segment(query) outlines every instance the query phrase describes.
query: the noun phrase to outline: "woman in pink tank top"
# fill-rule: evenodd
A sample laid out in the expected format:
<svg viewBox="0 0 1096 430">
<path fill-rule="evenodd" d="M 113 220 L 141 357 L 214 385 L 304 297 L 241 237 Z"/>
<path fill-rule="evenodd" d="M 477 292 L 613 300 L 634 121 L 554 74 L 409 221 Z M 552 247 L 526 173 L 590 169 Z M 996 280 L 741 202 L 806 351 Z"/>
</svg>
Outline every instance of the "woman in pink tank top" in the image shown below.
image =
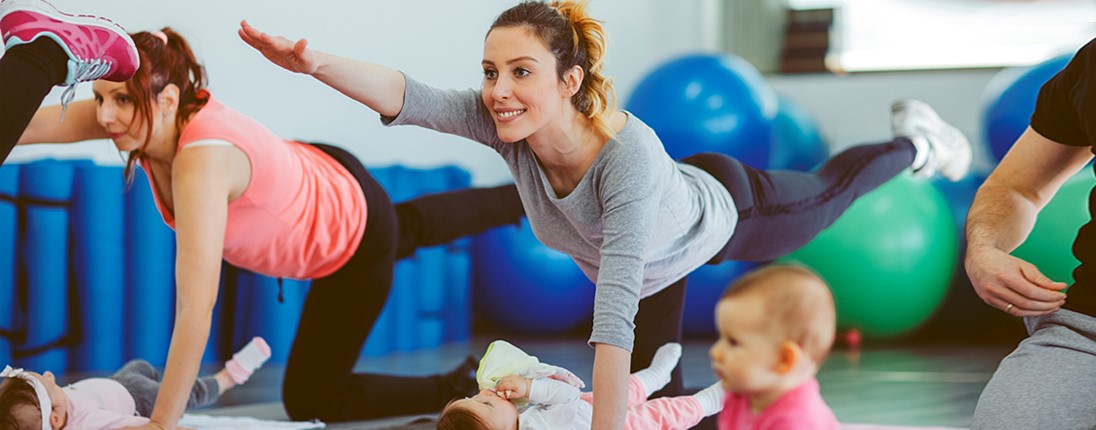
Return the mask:
<svg viewBox="0 0 1096 430">
<path fill-rule="evenodd" d="M 177 234 L 176 281 L 177 287 L 176 320 L 160 393 L 146 428 L 172 429 L 182 414 L 205 349 L 218 290 L 222 259 L 264 275 L 313 279 L 287 366 L 282 397 L 292 419 L 340 421 L 439 411 L 450 399 L 469 395 L 476 387 L 473 373 L 478 363 L 470 359 L 448 374 L 423 377 L 354 374 L 352 370 L 361 349 L 389 294 L 395 260 L 411 255 L 417 247 L 435 245 L 521 219 L 523 210 L 514 186 L 466 190 L 424 197 L 395 205 L 357 159 L 340 148 L 281 140 L 255 121 L 220 104 L 205 88 L 205 72 L 182 37 L 168 29 L 131 34 L 141 65 L 127 82 L 94 81 L 94 99 L 38 109 L 18 143 L 72 142 L 108 138 L 129 155 L 126 171 L 129 180 L 138 164 L 146 171 L 160 213 Z M 40 63 L 63 74 L 67 59 L 61 45 L 74 52 L 71 40 L 53 37 L 54 33 L 79 34 L 83 26 L 60 19 L 29 30 L 42 36 Z M 41 8 L 34 13 L 61 14 L 52 8 Z"/>
</svg>

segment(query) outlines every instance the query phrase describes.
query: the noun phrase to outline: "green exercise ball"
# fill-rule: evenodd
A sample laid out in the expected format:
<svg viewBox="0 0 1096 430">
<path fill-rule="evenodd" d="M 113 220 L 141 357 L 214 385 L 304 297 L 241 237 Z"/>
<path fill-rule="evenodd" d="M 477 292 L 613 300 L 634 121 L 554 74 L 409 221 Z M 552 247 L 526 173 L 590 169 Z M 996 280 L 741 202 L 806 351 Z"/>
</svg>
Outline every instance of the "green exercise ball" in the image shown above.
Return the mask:
<svg viewBox="0 0 1096 430">
<path fill-rule="evenodd" d="M 1014 256 L 1029 262 L 1036 266 L 1044 275 L 1055 281 L 1073 284 L 1072 271 L 1078 266 L 1079 262 L 1072 253 L 1072 246 L 1079 228 L 1091 219 L 1088 209 L 1088 197 L 1096 182 L 1092 172 L 1086 168 L 1065 182 L 1048 204 L 1040 211 L 1035 226 L 1025 242 L 1012 252 Z"/>
<path fill-rule="evenodd" d="M 942 302 L 955 269 L 958 253 L 958 237 L 947 201 L 929 182 L 902 174 L 854 202 L 838 220 L 805 246 L 783 259 L 797 261 L 810 267 L 829 283 L 834 295 L 839 329 L 859 329 L 866 337 L 877 338 L 893 337 L 908 332 L 927 320 Z"/>
</svg>

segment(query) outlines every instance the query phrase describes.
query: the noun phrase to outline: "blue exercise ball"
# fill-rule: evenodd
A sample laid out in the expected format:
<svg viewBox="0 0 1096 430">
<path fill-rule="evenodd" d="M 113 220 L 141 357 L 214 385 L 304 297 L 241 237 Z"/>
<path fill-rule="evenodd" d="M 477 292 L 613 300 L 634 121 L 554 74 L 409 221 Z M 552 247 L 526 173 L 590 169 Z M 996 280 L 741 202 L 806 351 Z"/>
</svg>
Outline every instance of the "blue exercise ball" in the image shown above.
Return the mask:
<svg viewBox="0 0 1096 430">
<path fill-rule="evenodd" d="M 658 134 L 671 158 L 678 159 L 701 152 L 719 152 L 733 156 L 754 167 L 767 168 L 769 161 L 773 118 L 777 111 L 777 97 L 759 72 L 745 60 L 729 54 L 697 54 L 678 58 L 659 66 L 639 83 L 628 99 L 626 109 L 646 123 Z"/>
<path fill-rule="evenodd" d="M 773 121 L 772 144 L 769 168 L 774 169 L 801 171 L 810 171 L 827 159 L 829 152 L 828 146 L 819 133 L 817 122 L 811 114 L 802 107 L 787 97 L 778 96 L 778 111 Z"/>
<path fill-rule="evenodd" d="M 996 161 L 1001 160 L 1016 140 L 1030 124 L 1031 115 L 1033 114 L 1039 90 L 1046 82 L 1064 68 L 1074 55 L 1070 53 L 1056 57 L 1030 67 L 1004 69 L 992 78 L 983 93 L 983 137 Z"/>
<path fill-rule="evenodd" d="M 977 191 L 989 174 L 984 172 L 972 172 L 965 177 L 958 181 L 951 181 L 941 178 L 931 180 L 932 184 L 945 200 L 951 213 L 954 225 L 959 237 L 961 245 L 965 244 L 965 224 L 967 215 Z"/>
<path fill-rule="evenodd" d="M 750 262 L 728 261 L 715 265 L 704 265 L 688 275 L 682 325 L 683 333 L 689 335 L 712 335 L 718 332 L 714 315 L 716 305 L 727 287 L 741 276 L 750 271 L 766 263 Z"/>
<path fill-rule="evenodd" d="M 558 334 L 567 332 L 592 319 L 594 294 L 594 285 L 583 273 L 568 255 L 548 248 L 536 238 L 527 220 L 523 219 L 520 226 L 507 226 L 496 228 L 475 237 L 472 245 L 473 267 L 473 308 L 480 317 L 501 329 L 522 334 Z"/>
</svg>

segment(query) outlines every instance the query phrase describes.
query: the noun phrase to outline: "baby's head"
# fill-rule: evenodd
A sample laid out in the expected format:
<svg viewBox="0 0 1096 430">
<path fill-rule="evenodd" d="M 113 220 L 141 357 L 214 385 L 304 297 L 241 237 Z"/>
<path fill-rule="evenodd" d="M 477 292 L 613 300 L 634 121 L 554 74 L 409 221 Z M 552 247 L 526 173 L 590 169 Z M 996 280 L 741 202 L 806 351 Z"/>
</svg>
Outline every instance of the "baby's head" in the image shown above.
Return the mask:
<svg viewBox="0 0 1096 430">
<path fill-rule="evenodd" d="M 765 392 L 786 385 L 791 379 L 804 380 L 814 374 L 832 346 L 836 320 L 834 302 L 828 286 L 818 275 L 808 269 L 799 266 L 775 265 L 751 272 L 733 283 L 723 295 L 716 307 L 716 322 L 720 337 L 710 350 L 713 368 L 720 378 L 725 390 L 741 394 Z"/>
<path fill-rule="evenodd" d="M 67 399 L 61 387 L 57 385 L 53 374 L 48 371 L 42 374 L 9 368 L 4 370 L 3 381 L 0 385 L 0 430 L 56 430 L 63 427 L 67 420 Z M 48 417 L 43 411 L 44 407 L 48 412 Z"/>
<path fill-rule="evenodd" d="M 516 430 L 518 426 L 518 414 L 516 406 L 510 401 L 498 396 L 494 391 L 485 389 L 472 397 L 451 401 L 443 410 L 438 420 L 436 429 L 441 430 Z"/>
</svg>

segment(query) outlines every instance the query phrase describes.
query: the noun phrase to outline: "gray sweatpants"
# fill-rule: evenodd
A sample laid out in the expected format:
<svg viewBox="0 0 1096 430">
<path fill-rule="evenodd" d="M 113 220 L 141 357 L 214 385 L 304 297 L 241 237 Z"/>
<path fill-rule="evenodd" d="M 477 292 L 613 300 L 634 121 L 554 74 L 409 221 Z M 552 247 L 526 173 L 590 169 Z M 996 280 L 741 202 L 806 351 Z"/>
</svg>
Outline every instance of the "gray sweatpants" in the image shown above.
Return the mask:
<svg viewBox="0 0 1096 430">
<path fill-rule="evenodd" d="M 122 384 L 134 399 L 138 415 L 144 417 L 150 417 L 160 386 L 160 376 L 151 364 L 143 360 L 132 360 L 127 363 L 110 378 Z M 187 403 L 187 409 L 207 406 L 216 402 L 220 398 L 219 383 L 212 377 L 204 377 L 196 380 Z"/>
<path fill-rule="evenodd" d="M 1064 309 L 1049 315 L 1024 318 L 1030 336 L 1021 342 L 1015 350 L 1002 361 L 981 395 L 975 411 L 972 429 L 1008 430 L 1013 429 L 1049 429 L 1060 430 L 1096 428 L 1096 318 Z"/>
</svg>

